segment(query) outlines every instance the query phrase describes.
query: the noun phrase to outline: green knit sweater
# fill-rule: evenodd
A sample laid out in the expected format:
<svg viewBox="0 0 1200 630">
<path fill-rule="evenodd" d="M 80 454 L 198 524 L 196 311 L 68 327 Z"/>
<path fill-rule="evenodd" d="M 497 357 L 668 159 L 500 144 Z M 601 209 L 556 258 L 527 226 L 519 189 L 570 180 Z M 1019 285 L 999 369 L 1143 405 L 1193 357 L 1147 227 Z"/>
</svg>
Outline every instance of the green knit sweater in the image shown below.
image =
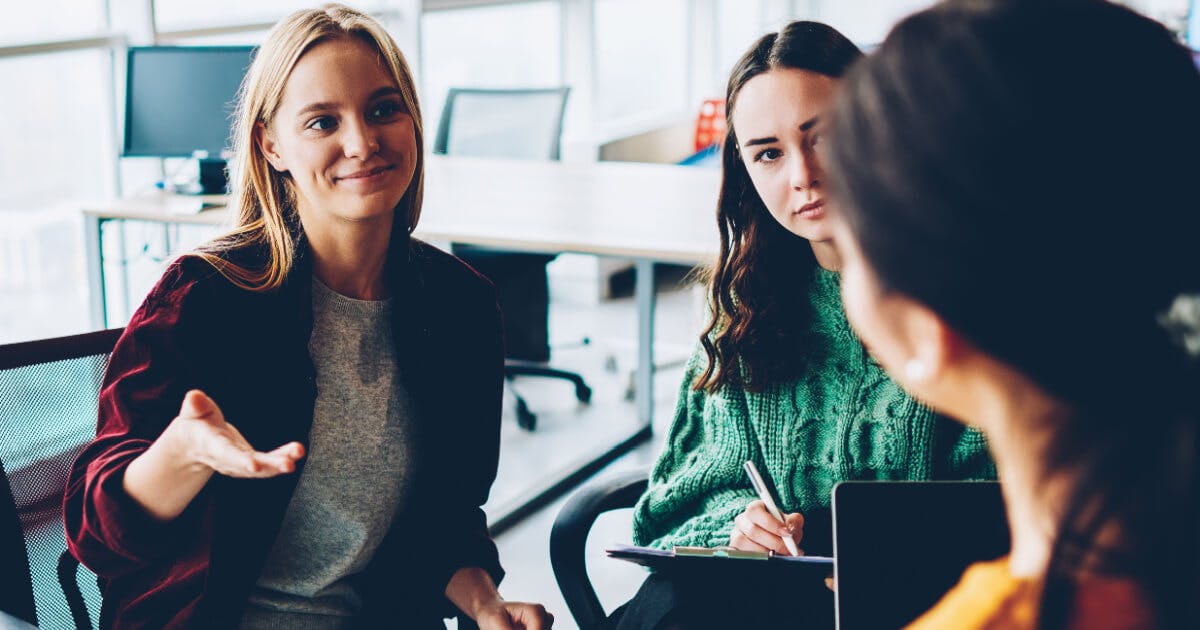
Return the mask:
<svg viewBox="0 0 1200 630">
<path fill-rule="evenodd" d="M 754 393 L 735 387 L 724 387 L 713 395 L 690 389 L 707 358 L 701 350 L 690 359 L 665 449 L 651 472 L 649 485 L 634 511 L 634 543 L 668 549 L 677 545 L 714 547 L 728 544 L 733 521 L 756 496 L 741 466 L 750 459 L 775 482 L 782 511 L 806 513 L 829 505 L 832 487 L 841 480 L 993 479 L 996 475 L 982 434 L 936 414 L 904 393 L 867 354 L 844 318 L 836 273 L 818 269 L 810 285 L 811 324 L 804 370 L 797 380 Z"/>
</svg>

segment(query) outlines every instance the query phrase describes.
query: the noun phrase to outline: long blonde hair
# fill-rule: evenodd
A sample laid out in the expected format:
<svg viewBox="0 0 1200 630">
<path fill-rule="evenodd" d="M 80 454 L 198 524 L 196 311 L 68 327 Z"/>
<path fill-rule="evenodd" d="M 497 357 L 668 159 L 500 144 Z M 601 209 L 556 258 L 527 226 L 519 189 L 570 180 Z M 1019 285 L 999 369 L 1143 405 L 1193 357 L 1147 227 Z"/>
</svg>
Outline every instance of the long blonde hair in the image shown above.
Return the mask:
<svg viewBox="0 0 1200 630">
<path fill-rule="evenodd" d="M 396 208 L 397 219 L 393 233 L 410 234 L 418 222 L 422 205 L 424 164 L 422 120 L 411 71 L 397 45 L 381 24 L 366 14 L 339 4 L 328 4 L 316 9 L 297 11 L 274 25 L 250 66 L 239 93 L 233 132 L 234 156 L 229 165 L 233 208 L 237 209 L 233 229 L 198 248 L 197 253 L 234 284 L 246 290 L 266 293 L 281 286 L 292 268 L 302 233 L 290 177 L 272 169 L 255 138 L 256 126 L 268 127 L 280 104 L 286 83 L 298 59 L 318 42 L 352 36 L 373 46 L 398 86 L 405 106 L 412 118 L 415 137 L 416 163 L 413 179 Z M 231 252 L 250 248 L 267 252 L 264 264 L 249 268 L 230 259 Z"/>
</svg>

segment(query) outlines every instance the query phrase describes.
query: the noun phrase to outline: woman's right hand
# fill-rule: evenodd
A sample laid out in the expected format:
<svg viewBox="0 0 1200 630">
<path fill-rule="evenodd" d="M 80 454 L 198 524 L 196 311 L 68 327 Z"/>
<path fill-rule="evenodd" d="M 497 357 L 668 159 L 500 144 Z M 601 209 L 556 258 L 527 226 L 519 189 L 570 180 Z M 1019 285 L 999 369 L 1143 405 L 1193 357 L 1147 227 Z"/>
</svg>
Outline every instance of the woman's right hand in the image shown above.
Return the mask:
<svg viewBox="0 0 1200 630">
<path fill-rule="evenodd" d="M 297 461 L 304 456 L 304 446 L 297 442 L 290 442 L 268 452 L 257 452 L 233 425 L 228 423 L 216 403 L 202 392 L 193 389 L 186 394 L 179 413 L 147 450 L 130 462 L 125 471 L 123 482 L 124 491 L 158 521 L 169 521 L 179 516 L 204 487 L 214 473 L 240 478 L 265 478 L 293 472 Z"/>
<path fill-rule="evenodd" d="M 772 551 L 779 555 L 791 556 L 783 540 L 784 536 L 789 537 L 796 543 L 798 548 L 803 535 L 804 518 L 800 513 L 785 514 L 783 523 L 770 514 L 762 500 L 755 500 L 749 504 L 745 510 L 734 519 L 734 527 L 731 533 L 729 546 L 735 549 L 751 551 Z"/>
<path fill-rule="evenodd" d="M 172 437 L 180 447 L 180 452 L 189 463 L 202 466 L 212 472 L 232 477 L 249 478 L 265 478 L 294 472 L 297 461 L 304 456 L 304 446 L 298 442 L 290 442 L 268 452 L 256 451 L 233 425 L 226 422 L 220 409 L 214 401 L 200 390 L 190 390 L 185 397 L 178 416 L 174 419 L 164 434 L 173 433 Z"/>
</svg>

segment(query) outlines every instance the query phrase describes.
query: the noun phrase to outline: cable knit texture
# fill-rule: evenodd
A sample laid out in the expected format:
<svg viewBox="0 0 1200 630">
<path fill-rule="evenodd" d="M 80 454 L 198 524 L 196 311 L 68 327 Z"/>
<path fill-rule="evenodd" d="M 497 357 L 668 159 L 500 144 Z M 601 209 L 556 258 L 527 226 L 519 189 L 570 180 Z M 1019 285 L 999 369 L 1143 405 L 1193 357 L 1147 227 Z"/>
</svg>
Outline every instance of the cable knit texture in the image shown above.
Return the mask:
<svg viewBox="0 0 1200 630">
<path fill-rule="evenodd" d="M 668 549 L 676 545 L 715 547 L 728 544 L 733 520 L 756 497 L 741 466 L 750 459 L 776 484 L 781 510 L 804 513 L 829 506 L 832 487 L 841 480 L 993 479 L 996 475 L 982 434 L 936 414 L 904 393 L 868 355 L 844 317 L 836 274 L 819 268 L 810 284 L 811 324 L 803 372 L 792 382 L 775 385 L 757 393 L 728 385 L 714 394 L 691 390 L 692 383 L 703 370 L 707 356 L 700 350 L 689 361 L 665 449 L 652 470 L 648 488 L 634 510 L 634 539 L 636 544 Z"/>
</svg>

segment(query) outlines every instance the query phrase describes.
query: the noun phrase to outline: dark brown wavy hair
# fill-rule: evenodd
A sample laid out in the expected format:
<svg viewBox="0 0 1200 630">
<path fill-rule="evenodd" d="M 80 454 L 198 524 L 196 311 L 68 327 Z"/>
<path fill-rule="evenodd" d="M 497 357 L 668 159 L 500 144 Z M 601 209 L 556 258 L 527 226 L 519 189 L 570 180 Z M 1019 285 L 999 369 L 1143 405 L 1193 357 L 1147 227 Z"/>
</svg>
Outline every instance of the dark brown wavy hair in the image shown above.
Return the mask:
<svg viewBox="0 0 1200 630">
<path fill-rule="evenodd" d="M 693 383 L 693 388 L 713 392 L 735 382 L 753 391 L 799 373 L 803 354 L 803 336 L 809 317 L 807 284 L 816 263 L 809 241 L 790 233 L 772 217 L 754 188 L 740 155 L 732 118 L 740 90 L 751 78 L 774 69 L 801 69 L 837 78 L 862 56 L 862 52 L 842 34 L 825 24 L 796 20 L 777 33 L 765 34 L 736 62 L 726 90 L 726 135 L 722 150 L 723 180 L 716 210 L 721 246 L 715 266 L 707 272 L 711 318 L 699 339 L 708 357 L 706 368 Z"/>
<path fill-rule="evenodd" d="M 1189 53 L 1161 24 L 1114 4 L 1092 0 L 950 0 L 901 21 L 871 58 L 851 71 L 830 117 L 829 190 L 883 291 L 908 297 L 934 311 L 974 347 L 1023 374 L 1070 411 L 1037 425 L 1052 434 L 1038 474 L 1070 479 L 1052 514 L 1056 530 L 1041 595 L 1038 629 L 1077 627 L 1077 586 L 1093 575 L 1132 580 L 1146 598 L 1153 628 L 1200 628 L 1200 365 L 1185 343 L 1198 327 L 1179 302 L 1180 295 L 1200 293 L 1200 214 L 1197 210 L 1196 177 L 1200 167 L 1200 77 Z"/>
</svg>

